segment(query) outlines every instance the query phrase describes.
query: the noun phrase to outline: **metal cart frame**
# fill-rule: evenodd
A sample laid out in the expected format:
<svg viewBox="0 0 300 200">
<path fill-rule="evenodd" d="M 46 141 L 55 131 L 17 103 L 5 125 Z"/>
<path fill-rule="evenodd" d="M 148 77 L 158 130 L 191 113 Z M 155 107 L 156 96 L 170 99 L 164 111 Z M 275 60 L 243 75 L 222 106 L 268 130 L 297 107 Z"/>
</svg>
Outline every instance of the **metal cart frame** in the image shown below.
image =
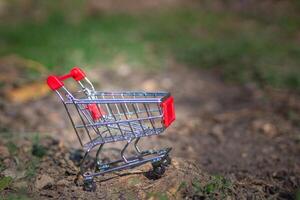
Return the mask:
<svg viewBox="0 0 300 200">
<path fill-rule="evenodd" d="M 93 180 L 94 177 L 111 172 L 127 169 L 142 165 L 151 161 L 153 168 L 153 172 L 154 178 L 160 178 L 164 173 L 166 168 L 171 162 L 169 155 L 171 148 L 167 148 L 159 150 L 146 150 L 142 151 L 138 145 L 141 138 L 149 136 L 161 134 L 175 119 L 174 98 L 167 92 L 146 92 L 136 91 L 114 92 L 106 92 L 96 91 L 93 85 L 80 68 L 74 67 L 68 74 L 61 76 L 50 75 L 47 79 L 47 83 L 51 89 L 55 92 L 62 101 L 80 144 L 85 152 L 80 165 L 80 170 L 81 174 L 84 178 L 84 189 L 90 191 L 94 191 L 96 186 Z M 103 148 L 106 143 L 118 142 L 119 141 L 124 141 L 126 142 L 120 153 L 120 159 L 107 162 L 103 162 L 100 158 L 100 154 Z M 63 81 L 70 78 L 74 79 L 80 87 L 80 91 L 72 94 L 65 86 Z M 97 149 L 94 170 L 86 164 L 87 158 L 91 151 Z M 126 150 L 132 142 L 137 155 L 126 158 L 125 154 Z"/>
</svg>

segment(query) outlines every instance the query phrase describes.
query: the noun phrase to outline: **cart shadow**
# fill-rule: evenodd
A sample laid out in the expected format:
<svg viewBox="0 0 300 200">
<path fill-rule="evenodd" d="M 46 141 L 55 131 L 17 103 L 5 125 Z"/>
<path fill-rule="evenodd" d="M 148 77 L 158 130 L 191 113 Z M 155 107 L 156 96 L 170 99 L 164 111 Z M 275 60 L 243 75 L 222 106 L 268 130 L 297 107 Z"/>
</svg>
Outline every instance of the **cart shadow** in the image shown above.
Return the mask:
<svg viewBox="0 0 300 200">
<path fill-rule="evenodd" d="M 136 175 L 142 175 L 148 179 L 149 180 L 155 180 L 160 179 L 156 177 L 153 171 L 154 170 L 150 170 L 145 172 L 146 171 L 124 172 L 116 172 L 111 175 L 111 176 L 100 180 L 101 183 L 116 179 L 116 178 L 129 176 Z M 80 149 L 73 149 L 69 152 L 70 154 L 70 158 L 76 166 L 80 166 L 80 163 L 84 155 L 84 151 Z M 95 158 L 91 156 L 88 156 L 87 159 L 87 163 L 89 163 L 89 167 L 94 168 L 96 164 L 94 161 L 95 161 Z M 119 149 L 115 148 L 110 148 L 110 150 L 117 151 L 119 151 Z M 103 160 L 108 161 L 110 160 L 107 158 L 103 158 Z"/>
<path fill-rule="evenodd" d="M 160 178 L 159 176 L 158 178 L 152 170 L 148 171 L 145 172 L 143 171 L 139 172 L 129 172 L 117 174 L 115 174 L 111 177 L 110 177 L 103 179 L 100 180 L 101 183 L 116 179 L 122 177 L 130 176 L 135 175 L 142 175 L 148 179 L 149 180 L 156 180 Z"/>
</svg>

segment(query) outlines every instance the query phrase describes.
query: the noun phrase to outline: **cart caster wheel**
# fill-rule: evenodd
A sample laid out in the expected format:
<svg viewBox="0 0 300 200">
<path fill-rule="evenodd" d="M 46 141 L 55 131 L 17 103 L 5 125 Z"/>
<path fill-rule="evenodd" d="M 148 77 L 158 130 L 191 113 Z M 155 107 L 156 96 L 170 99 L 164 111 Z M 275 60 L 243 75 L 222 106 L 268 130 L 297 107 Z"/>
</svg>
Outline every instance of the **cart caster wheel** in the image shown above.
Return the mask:
<svg viewBox="0 0 300 200">
<path fill-rule="evenodd" d="M 156 176 L 161 177 L 165 172 L 166 171 L 165 166 L 162 165 L 154 168 L 153 167 L 153 172 L 154 172 Z"/>
<path fill-rule="evenodd" d="M 169 156 L 170 155 L 167 155 L 162 162 L 162 165 L 166 167 L 168 167 L 170 165 L 172 160 L 171 159 Z"/>
<path fill-rule="evenodd" d="M 162 177 L 166 170 L 164 165 L 159 165 L 161 166 L 157 166 L 153 167 L 152 174 L 152 175 L 154 179 L 158 179 Z"/>
<path fill-rule="evenodd" d="M 162 177 L 166 170 L 166 167 L 160 162 L 154 162 L 156 163 L 152 163 L 152 165 L 153 169 L 145 174 L 145 176 L 149 179 L 156 180 Z"/>
<path fill-rule="evenodd" d="M 87 179 L 89 180 L 84 180 L 84 184 L 83 187 L 84 191 L 93 192 L 97 191 L 96 190 L 96 183 L 92 180 L 94 179 Z"/>
</svg>

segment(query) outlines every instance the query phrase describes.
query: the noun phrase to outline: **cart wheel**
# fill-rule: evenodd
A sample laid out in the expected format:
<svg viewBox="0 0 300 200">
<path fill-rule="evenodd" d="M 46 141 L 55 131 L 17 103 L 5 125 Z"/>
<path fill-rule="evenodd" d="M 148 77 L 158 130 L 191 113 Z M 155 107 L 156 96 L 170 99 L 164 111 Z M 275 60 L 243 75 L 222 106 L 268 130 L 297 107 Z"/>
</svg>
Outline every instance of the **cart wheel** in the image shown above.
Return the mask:
<svg viewBox="0 0 300 200">
<path fill-rule="evenodd" d="M 165 166 L 161 164 L 162 165 L 153 167 L 152 174 L 152 175 L 154 179 L 158 179 L 162 177 L 162 176 L 165 172 L 166 171 Z"/>
<path fill-rule="evenodd" d="M 92 180 L 94 179 L 86 179 L 85 181 L 84 179 L 84 183 L 83 187 L 84 191 L 93 192 L 97 191 L 96 190 L 96 183 Z"/>
<path fill-rule="evenodd" d="M 172 161 L 169 155 L 167 155 L 162 162 L 162 166 L 163 164 L 166 168 L 167 167 L 172 163 L 170 162 Z"/>
</svg>

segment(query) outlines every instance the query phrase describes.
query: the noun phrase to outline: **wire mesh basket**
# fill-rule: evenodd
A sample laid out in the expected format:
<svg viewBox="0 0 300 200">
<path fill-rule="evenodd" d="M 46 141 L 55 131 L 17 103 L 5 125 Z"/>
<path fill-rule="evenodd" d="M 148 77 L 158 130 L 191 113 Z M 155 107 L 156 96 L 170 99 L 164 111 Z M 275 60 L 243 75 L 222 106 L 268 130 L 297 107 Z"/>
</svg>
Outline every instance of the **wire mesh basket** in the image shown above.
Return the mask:
<svg viewBox="0 0 300 200">
<path fill-rule="evenodd" d="M 168 92 L 155 92 L 133 91 L 109 92 L 97 91 L 81 69 L 75 66 L 68 74 L 61 76 L 52 75 L 48 77 L 47 82 L 49 86 L 58 96 L 61 100 L 69 117 L 79 142 L 85 152 L 85 154 L 81 162 L 80 169 L 85 181 L 85 190 L 95 190 L 94 177 L 110 172 L 122 170 L 135 167 L 150 162 L 152 163 L 154 175 L 159 177 L 164 173 L 165 169 L 170 163 L 169 153 L 172 148 L 167 148 L 159 150 L 140 150 L 138 144 L 141 138 L 148 136 L 157 135 L 161 134 L 175 120 L 174 99 Z M 120 152 L 120 159 L 115 160 L 108 162 L 104 162 L 100 158 L 101 151 L 106 143 L 118 142 L 119 141 L 125 141 L 125 145 Z M 80 87 L 80 91 L 73 93 L 66 88 L 63 81 L 69 78 L 74 79 Z M 95 160 L 95 166 L 94 170 L 85 167 L 85 162 L 90 152 L 95 149 L 97 149 Z M 130 157 L 126 157 L 124 153 L 132 142 L 137 155 Z"/>
</svg>

